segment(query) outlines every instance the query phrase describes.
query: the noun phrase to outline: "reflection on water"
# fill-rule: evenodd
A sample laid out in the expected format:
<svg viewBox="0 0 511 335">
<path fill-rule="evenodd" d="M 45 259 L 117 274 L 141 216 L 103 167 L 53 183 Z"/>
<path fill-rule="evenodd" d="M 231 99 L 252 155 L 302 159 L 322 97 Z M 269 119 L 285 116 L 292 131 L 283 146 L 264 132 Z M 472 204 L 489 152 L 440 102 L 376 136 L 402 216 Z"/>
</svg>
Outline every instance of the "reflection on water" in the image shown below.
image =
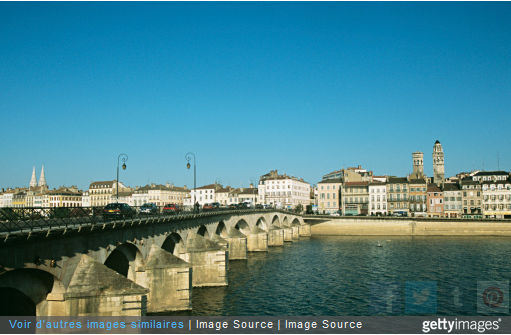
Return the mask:
<svg viewBox="0 0 511 335">
<path fill-rule="evenodd" d="M 165 315 L 230 315 L 235 316 L 272 315 L 370 315 L 374 297 L 370 293 L 376 282 L 398 282 L 401 296 L 398 300 L 398 311 L 392 315 L 404 315 L 405 281 L 435 281 L 437 286 L 436 309 L 439 315 L 476 315 L 476 297 L 477 281 L 504 281 L 510 279 L 511 267 L 508 257 L 511 253 L 511 237 L 424 237 L 408 236 L 404 237 L 344 236 L 319 237 L 301 238 L 298 242 L 286 243 L 284 247 L 271 247 L 268 252 L 249 253 L 247 260 L 229 261 L 229 285 L 225 287 L 193 288 L 192 311 L 171 313 Z M 464 292 L 463 296 L 453 305 L 453 292 Z M 377 247 L 379 241 L 384 247 Z"/>
</svg>

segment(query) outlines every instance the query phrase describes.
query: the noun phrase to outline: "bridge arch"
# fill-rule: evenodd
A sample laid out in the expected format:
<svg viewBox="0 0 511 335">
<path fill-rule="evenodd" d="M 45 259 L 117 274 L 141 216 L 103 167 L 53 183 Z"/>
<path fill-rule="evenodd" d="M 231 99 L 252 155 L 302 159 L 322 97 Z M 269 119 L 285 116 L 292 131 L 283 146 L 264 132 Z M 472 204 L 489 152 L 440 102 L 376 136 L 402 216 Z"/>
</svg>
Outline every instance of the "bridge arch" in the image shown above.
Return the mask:
<svg viewBox="0 0 511 335">
<path fill-rule="evenodd" d="M 291 221 L 291 226 L 300 226 L 301 224 L 300 220 L 298 218 L 294 218 L 292 222 Z"/>
<path fill-rule="evenodd" d="M 245 235 L 249 235 L 251 234 L 251 230 L 250 227 L 247 222 L 243 219 L 240 219 L 236 224 L 234 228 L 238 230 Z"/>
<path fill-rule="evenodd" d="M 224 222 L 222 221 L 220 221 L 217 226 L 215 231 L 215 235 L 217 235 L 222 238 L 226 238 L 228 237 L 228 233 L 227 228 Z"/>
<path fill-rule="evenodd" d="M 202 227 L 201 225 L 197 231 L 197 235 L 200 235 L 206 238 L 209 238 L 209 233 L 207 227 L 204 225 L 202 225 Z"/>
<path fill-rule="evenodd" d="M 174 255 L 178 257 L 179 257 L 181 253 L 184 253 L 186 249 L 185 248 L 184 242 L 181 236 L 177 233 L 171 233 L 171 234 L 167 236 L 161 247 L 161 248 Z"/>
<path fill-rule="evenodd" d="M 256 222 L 256 227 L 257 227 L 267 232 L 269 228 L 264 217 L 260 217 Z"/>
<path fill-rule="evenodd" d="M 54 293 L 61 294 L 66 291 L 61 281 L 48 272 L 37 269 L 16 269 L 0 275 L 0 315 L 9 316 L 13 316 L 48 315 L 48 303 L 46 299 L 49 293 Z"/>
<path fill-rule="evenodd" d="M 288 219 L 287 216 L 285 216 L 282 222 L 282 227 L 289 227 Z"/>
<path fill-rule="evenodd" d="M 136 268 L 144 265 L 143 257 L 139 249 L 134 244 L 130 243 L 123 243 L 115 248 L 105 261 L 104 265 L 120 274 L 129 279 L 135 281 L 136 275 Z"/>
<path fill-rule="evenodd" d="M 279 215 L 274 215 L 272 219 L 272 221 L 271 225 L 276 228 L 281 228 L 280 220 L 278 216 Z"/>
</svg>

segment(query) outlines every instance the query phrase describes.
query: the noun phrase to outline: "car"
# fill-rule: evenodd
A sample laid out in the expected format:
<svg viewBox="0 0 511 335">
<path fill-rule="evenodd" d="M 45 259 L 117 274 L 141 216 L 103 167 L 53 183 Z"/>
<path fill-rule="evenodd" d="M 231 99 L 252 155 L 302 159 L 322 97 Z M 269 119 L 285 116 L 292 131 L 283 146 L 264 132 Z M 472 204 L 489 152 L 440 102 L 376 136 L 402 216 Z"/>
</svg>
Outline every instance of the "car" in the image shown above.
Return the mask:
<svg viewBox="0 0 511 335">
<path fill-rule="evenodd" d="M 237 209 L 238 207 L 238 205 L 236 204 L 231 204 L 227 207 L 230 209 Z"/>
<path fill-rule="evenodd" d="M 264 209 L 264 206 L 261 204 L 256 204 L 255 208 L 258 209 Z"/>
<path fill-rule="evenodd" d="M 211 203 L 212 209 L 215 210 L 219 210 L 220 208 L 220 203 L 216 202 L 212 202 L 214 203 Z"/>
<path fill-rule="evenodd" d="M 238 209 L 247 209 L 248 207 L 246 203 L 244 202 L 240 202 L 238 205 Z"/>
<path fill-rule="evenodd" d="M 168 214 L 179 214 L 182 210 L 180 206 L 176 204 L 166 204 L 163 209 L 162 212 Z"/>
<path fill-rule="evenodd" d="M 139 212 L 141 214 L 157 214 L 158 212 L 158 207 L 153 203 L 145 203 L 140 207 Z"/>
<path fill-rule="evenodd" d="M 124 203 L 111 203 L 104 207 L 103 212 L 103 218 L 107 220 L 110 219 L 119 219 L 132 218 L 135 214 L 135 210 L 131 208 L 128 204 Z"/>
<path fill-rule="evenodd" d="M 203 205 L 203 210 L 206 211 L 211 211 L 213 209 L 212 204 L 209 204 L 207 203 Z"/>
</svg>

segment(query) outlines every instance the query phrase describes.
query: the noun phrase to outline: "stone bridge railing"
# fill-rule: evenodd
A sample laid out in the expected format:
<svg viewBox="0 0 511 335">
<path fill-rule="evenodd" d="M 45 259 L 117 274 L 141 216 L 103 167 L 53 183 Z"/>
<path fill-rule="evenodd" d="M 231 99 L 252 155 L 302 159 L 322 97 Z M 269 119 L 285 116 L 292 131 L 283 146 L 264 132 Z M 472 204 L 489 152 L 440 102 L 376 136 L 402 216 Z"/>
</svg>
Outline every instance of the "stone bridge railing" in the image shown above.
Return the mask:
<svg viewBox="0 0 511 335">
<path fill-rule="evenodd" d="M 16 310 L 19 315 L 142 315 L 148 312 L 191 309 L 191 292 L 193 287 L 228 285 L 228 260 L 246 259 L 248 252 L 267 251 L 269 247 L 283 245 L 287 241 L 291 242 L 303 236 L 310 236 L 310 225 L 305 222 L 302 216 L 290 212 L 271 210 L 233 210 L 195 214 L 140 216 L 109 221 L 96 218 L 63 218 L 53 221 L 42 219 L 19 221 L 16 229 L 0 232 L 0 299 L 8 299 L 9 303 L 0 304 Z"/>
</svg>

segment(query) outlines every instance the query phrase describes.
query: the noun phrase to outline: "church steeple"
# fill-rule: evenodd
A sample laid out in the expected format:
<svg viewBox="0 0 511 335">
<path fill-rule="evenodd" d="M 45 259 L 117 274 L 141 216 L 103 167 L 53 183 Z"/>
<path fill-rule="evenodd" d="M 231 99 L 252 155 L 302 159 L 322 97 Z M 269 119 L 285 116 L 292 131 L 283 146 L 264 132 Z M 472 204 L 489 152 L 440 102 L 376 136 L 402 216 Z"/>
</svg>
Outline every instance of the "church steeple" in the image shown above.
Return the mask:
<svg viewBox="0 0 511 335">
<path fill-rule="evenodd" d="M 37 182 L 35 169 L 35 165 L 34 164 L 33 171 L 31 179 L 29 186 L 30 187 L 35 187 L 37 186 Z"/>
<path fill-rule="evenodd" d="M 38 186 L 46 186 L 46 183 L 44 171 L 44 165 L 42 165 L 42 169 L 40 177 Z"/>
</svg>

